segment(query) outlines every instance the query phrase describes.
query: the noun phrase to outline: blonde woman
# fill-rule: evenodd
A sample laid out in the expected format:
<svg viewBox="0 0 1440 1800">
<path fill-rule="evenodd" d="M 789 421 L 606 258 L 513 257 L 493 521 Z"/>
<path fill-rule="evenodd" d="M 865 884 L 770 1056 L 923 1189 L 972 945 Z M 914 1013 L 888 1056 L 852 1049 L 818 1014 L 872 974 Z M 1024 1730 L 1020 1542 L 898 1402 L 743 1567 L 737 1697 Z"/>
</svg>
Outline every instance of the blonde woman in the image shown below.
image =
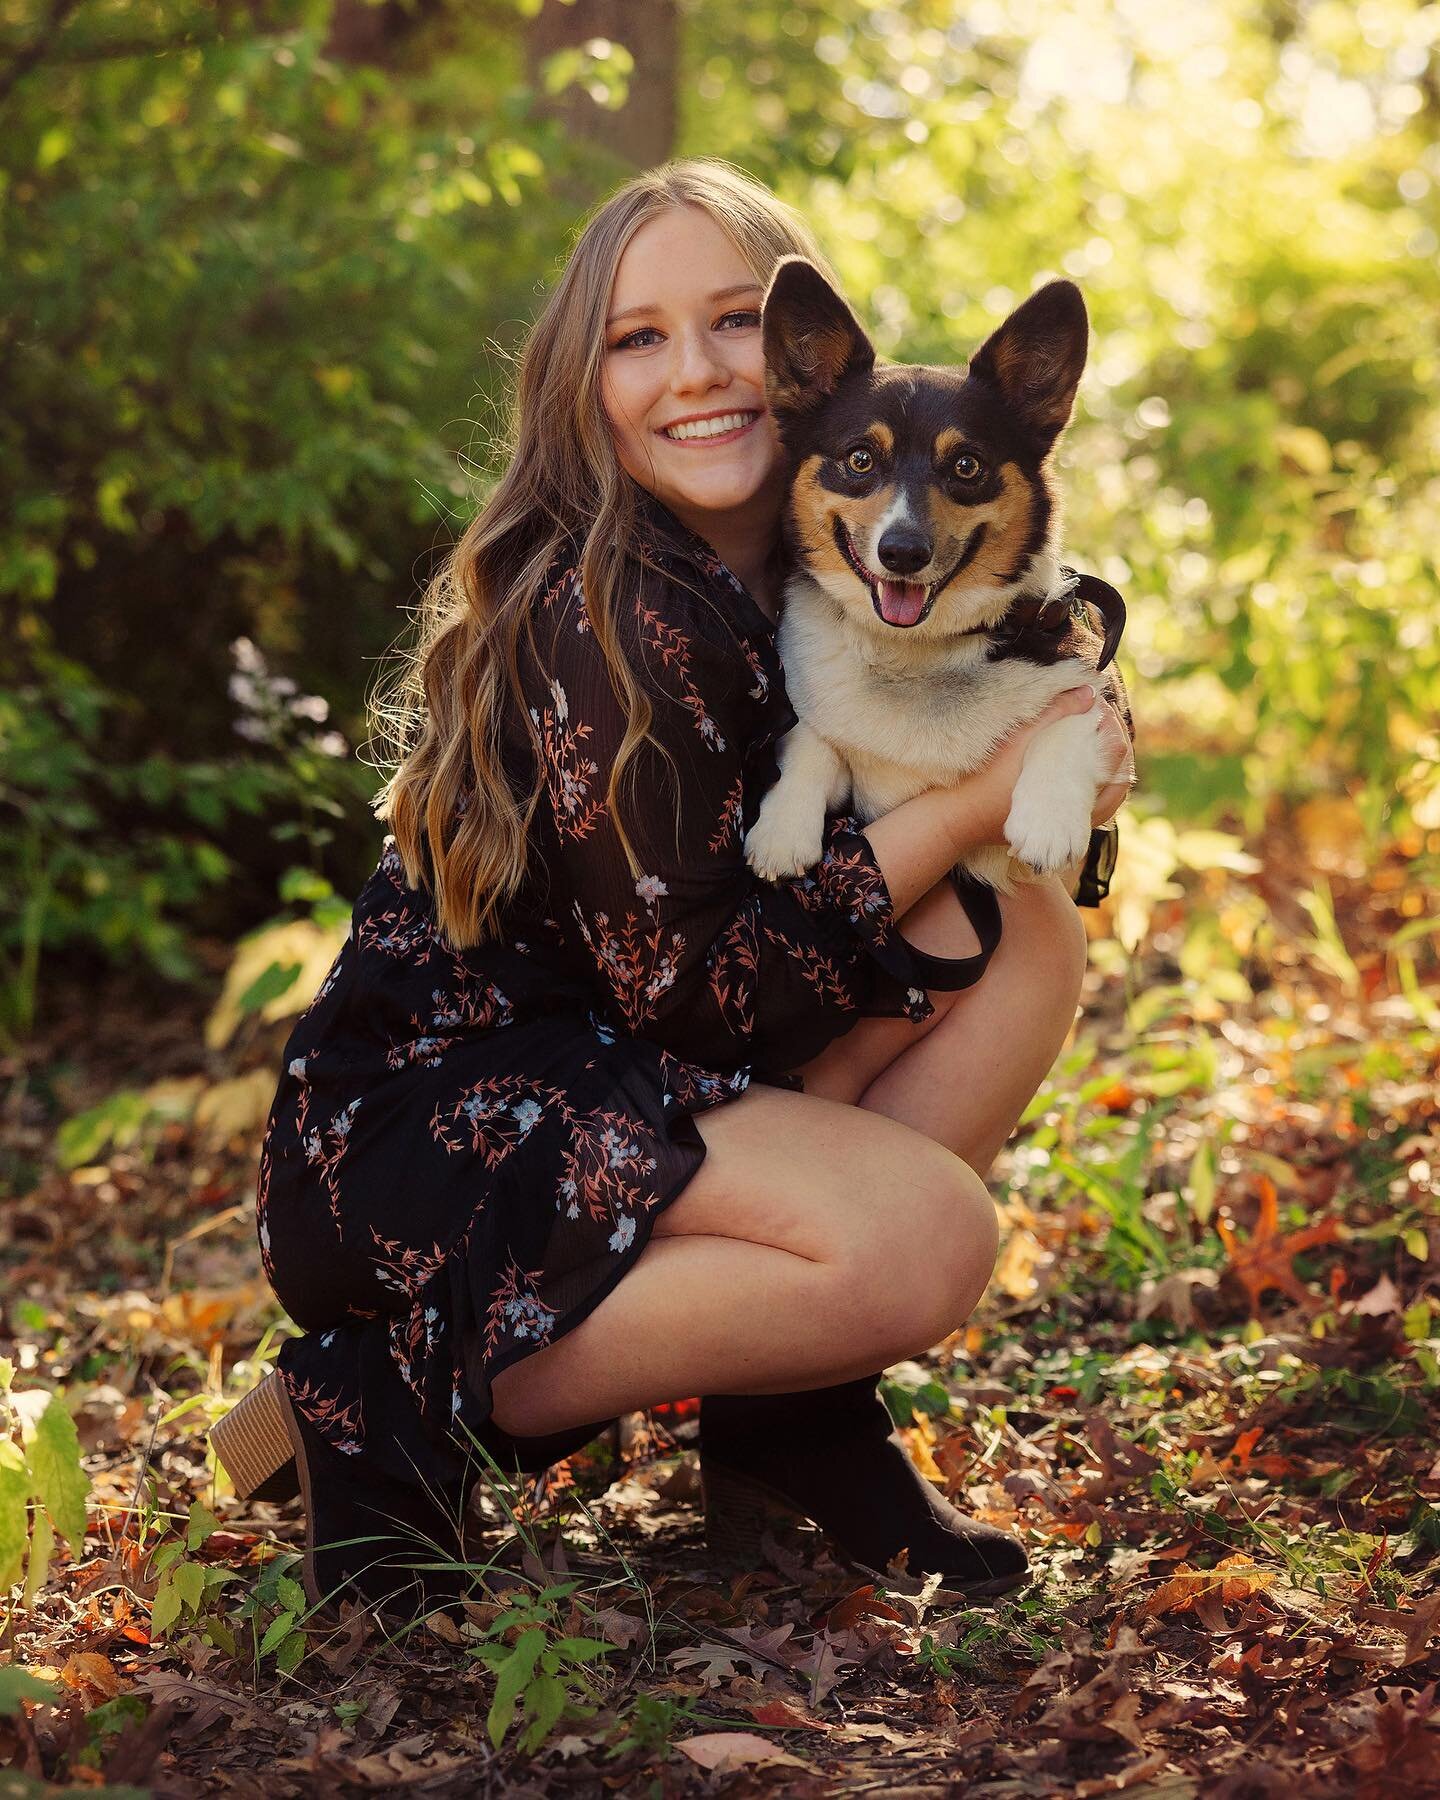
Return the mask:
<svg viewBox="0 0 1440 1800">
<path fill-rule="evenodd" d="M 630 181 L 587 222 L 523 350 L 508 469 L 426 597 L 419 645 L 381 717 L 399 733 L 399 759 L 375 806 L 392 830 L 331 972 L 291 1034 L 262 1152 L 257 1213 L 265 1271 L 302 1335 L 282 1345 L 277 1373 L 219 1427 L 216 1446 L 242 1494 L 304 1494 L 311 1602 L 346 1588 L 373 1603 L 444 1602 L 454 1577 L 414 1567 L 414 1531 L 456 1556 L 478 1443 L 513 1467 L 542 1469 L 624 1412 L 699 1393 L 707 1534 L 717 1558 L 751 1556 L 768 1506 L 811 1517 L 853 1562 L 883 1572 L 893 1558 L 978 1594 L 1013 1586 L 1027 1566 L 1018 1540 L 956 1511 L 912 1468 L 875 1389 L 880 1369 L 931 1346 L 967 1318 L 992 1274 L 998 1226 L 983 1177 L 1064 1042 L 1075 1014 L 1087 944 L 1075 903 L 1054 877 L 1001 900 L 953 871 L 968 845 L 998 841 L 1029 733 L 1094 701 L 1089 688 L 1062 697 L 964 783 L 922 794 L 865 827 L 831 814 L 820 863 L 796 880 L 764 884 L 747 869 L 741 842 L 777 769 L 775 744 L 794 720 L 775 643 L 784 469 L 765 394 L 759 307 L 775 261 L 795 251 L 830 270 L 802 221 L 763 187 L 723 162 L 674 162 Z M 1123 779 L 1101 792 L 1093 822 L 1105 823 L 1128 791 Z M 1129 742 L 1109 716 L 1117 764 Z"/>
</svg>

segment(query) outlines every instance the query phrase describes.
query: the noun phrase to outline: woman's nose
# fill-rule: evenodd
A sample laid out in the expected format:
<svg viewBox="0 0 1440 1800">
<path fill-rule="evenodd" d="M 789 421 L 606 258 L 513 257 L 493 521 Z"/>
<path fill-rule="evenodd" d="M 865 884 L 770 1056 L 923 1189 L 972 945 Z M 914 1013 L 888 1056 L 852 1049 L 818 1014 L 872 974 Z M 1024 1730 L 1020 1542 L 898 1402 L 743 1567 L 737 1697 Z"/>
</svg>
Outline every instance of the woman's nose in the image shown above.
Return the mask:
<svg viewBox="0 0 1440 1800">
<path fill-rule="evenodd" d="M 728 382 L 729 372 L 710 344 L 707 332 L 697 331 L 678 334 L 674 340 L 671 369 L 671 387 L 679 393 L 708 388 Z"/>
</svg>

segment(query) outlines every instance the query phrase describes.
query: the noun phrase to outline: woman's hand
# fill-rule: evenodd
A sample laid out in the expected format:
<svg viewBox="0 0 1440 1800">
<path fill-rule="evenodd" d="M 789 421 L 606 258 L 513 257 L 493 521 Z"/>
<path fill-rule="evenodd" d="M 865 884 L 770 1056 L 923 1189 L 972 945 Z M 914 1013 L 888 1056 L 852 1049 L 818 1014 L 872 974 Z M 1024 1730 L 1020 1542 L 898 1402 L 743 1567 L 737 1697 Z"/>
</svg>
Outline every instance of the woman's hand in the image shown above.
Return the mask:
<svg viewBox="0 0 1440 1800">
<path fill-rule="evenodd" d="M 1133 748 L 1128 732 L 1115 708 L 1106 701 L 1103 716 L 1098 727 L 1103 740 L 1113 749 L 1112 780 L 1098 791 L 1092 815 L 1092 827 L 1102 826 L 1112 818 L 1126 798 L 1136 778 Z"/>
<path fill-rule="evenodd" d="M 998 745 L 985 765 L 944 789 L 957 800 L 957 856 L 979 846 L 1005 843 L 1004 826 L 1011 809 L 1013 793 L 1031 738 L 1061 718 L 1088 711 L 1098 703 L 1093 688 L 1085 685 L 1061 693 L 1034 719 L 1015 729 Z M 1098 792 L 1091 823 L 1104 824 L 1118 809 L 1129 791 L 1130 779 L 1126 770 L 1130 748 L 1128 736 L 1114 709 L 1106 704 L 1096 727 L 1112 748 L 1113 766 L 1125 778 L 1110 782 Z"/>
</svg>

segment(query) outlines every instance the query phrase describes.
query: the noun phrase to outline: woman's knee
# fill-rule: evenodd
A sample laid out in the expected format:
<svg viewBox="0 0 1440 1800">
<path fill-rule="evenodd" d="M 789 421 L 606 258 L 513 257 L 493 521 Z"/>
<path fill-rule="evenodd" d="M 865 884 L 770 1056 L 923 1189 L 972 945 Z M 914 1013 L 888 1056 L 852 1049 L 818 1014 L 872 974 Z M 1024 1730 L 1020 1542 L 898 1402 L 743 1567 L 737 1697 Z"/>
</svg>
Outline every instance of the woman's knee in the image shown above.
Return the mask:
<svg viewBox="0 0 1440 1800">
<path fill-rule="evenodd" d="M 870 1229 L 849 1246 L 848 1289 L 872 1329 L 894 1333 L 908 1355 L 939 1341 L 968 1317 L 983 1294 L 994 1268 L 999 1242 L 998 1219 L 993 1201 L 981 1178 L 960 1158 L 936 1144 L 937 1156 L 921 1181 L 912 1180 L 902 1202 L 877 1208 Z"/>
<path fill-rule="evenodd" d="M 1057 875 L 1050 875 L 1022 886 L 1001 901 L 1004 934 L 997 958 L 1023 953 L 1026 972 L 1055 993 L 1079 995 L 1088 961 L 1088 940 L 1081 912 Z"/>
</svg>

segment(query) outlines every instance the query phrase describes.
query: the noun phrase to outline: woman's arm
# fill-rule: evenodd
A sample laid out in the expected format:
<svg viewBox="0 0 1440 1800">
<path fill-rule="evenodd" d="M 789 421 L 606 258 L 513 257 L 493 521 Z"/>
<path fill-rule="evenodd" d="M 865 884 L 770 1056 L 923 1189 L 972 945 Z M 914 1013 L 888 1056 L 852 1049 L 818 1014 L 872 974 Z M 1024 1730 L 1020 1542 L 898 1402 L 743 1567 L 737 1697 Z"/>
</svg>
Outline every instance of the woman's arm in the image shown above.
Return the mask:
<svg viewBox="0 0 1440 1800">
<path fill-rule="evenodd" d="M 1089 710 L 1095 702 L 1092 689 L 1082 686 L 1056 697 L 1039 716 L 1006 737 L 982 769 L 949 786 L 928 790 L 873 821 L 865 828 L 897 913 L 901 916 L 971 849 L 1004 842 L 1004 823 L 1030 738 L 1062 716 Z M 1101 824 L 1119 808 L 1130 783 L 1114 782 L 1099 791 L 1091 823 Z M 1124 730 L 1112 712 L 1107 714 L 1098 727 L 1111 736 Z M 1068 873 L 1072 881 L 1079 864 Z"/>
<path fill-rule="evenodd" d="M 638 779 L 620 784 L 620 813 L 641 869 L 632 875 L 605 793 L 626 725 L 576 577 L 537 622 L 537 660 L 522 649 L 521 671 L 533 722 L 540 731 L 545 798 L 541 833 L 551 880 L 549 911 L 590 958 L 626 1031 L 712 1067 L 752 1062 L 787 1070 L 815 1056 L 866 1011 L 923 1020 L 934 1011 L 925 989 L 944 986 L 957 962 L 927 955 L 900 937 L 898 914 L 957 861 L 956 802 L 922 794 L 874 826 L 884 851 L 844 813 L 827 816 L 821 862 L 797 878 L 773 883 L 758 880 L 745 861 L 742 836 L 761 798 L 747 748 L 764 721 L 752 670 L 726 624 L 701 617 L 671 588 L 643 593 L 617 618 L 622 653 L 638 669 L 655 702 L 651 731 L 674 756 L 678 781 L 649 744 L 638 755 Z"/>
</svg>

